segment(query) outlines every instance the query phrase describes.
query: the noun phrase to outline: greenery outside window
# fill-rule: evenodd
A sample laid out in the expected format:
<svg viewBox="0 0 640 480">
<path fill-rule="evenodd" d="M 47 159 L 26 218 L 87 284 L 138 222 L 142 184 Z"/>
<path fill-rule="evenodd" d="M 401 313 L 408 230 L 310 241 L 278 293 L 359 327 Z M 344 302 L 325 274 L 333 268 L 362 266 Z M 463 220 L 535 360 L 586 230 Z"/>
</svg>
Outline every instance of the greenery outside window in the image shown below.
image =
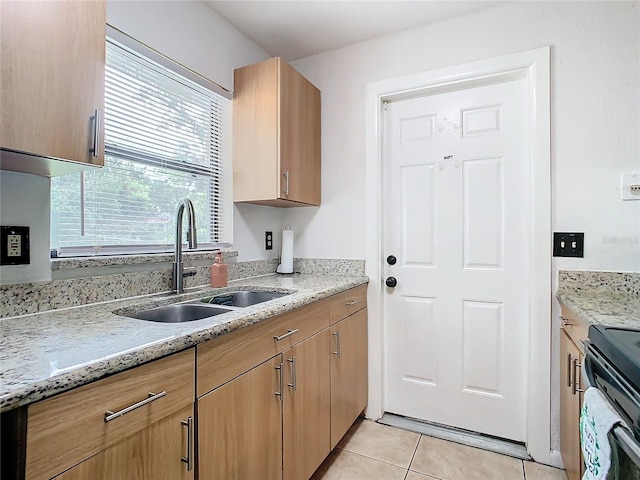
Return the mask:
<svg viewBox="0 0 640 480">
<path fill-rule="evenodd" d="M 108 37 L 105 83 L 105 164 L 103 168 L 52 179 L 51 204 L 51 247 L 60 256 L 73 256 L 173 251 L 175 238 L 175 213 L 180 198 L 191 198 L 196 212 L 198 242 L 201 249 L 212 249 L 231 241 L 231 199 L 228 143 L 230 120 L 230 99 L 220 87 L 187 71 L 197 82 L 176 72 L 184 69 L 178 65 L 168 68 L 138 52 L 144 48 L 134 49 Z"/>
</svg>

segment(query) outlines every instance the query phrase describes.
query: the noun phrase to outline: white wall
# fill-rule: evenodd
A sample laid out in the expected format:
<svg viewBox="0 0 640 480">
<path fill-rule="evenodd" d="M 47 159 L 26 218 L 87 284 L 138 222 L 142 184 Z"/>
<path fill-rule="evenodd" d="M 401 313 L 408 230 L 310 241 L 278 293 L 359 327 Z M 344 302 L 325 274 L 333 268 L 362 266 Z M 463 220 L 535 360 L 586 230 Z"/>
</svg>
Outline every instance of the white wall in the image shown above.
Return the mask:
<svg viewBox="0 0 640 480">
<path fill-rule="evenodd" d="M 267 53 L 238 31 L 211 9 L 201 2 L 191 1 L 132 1 L 108 0 L 107 5 L 107 20 L 111 25 L 226 88 L 233 90 L 233 69 L 270 57 Z M 27 225 L 31 227 L 32 249 L 32 263 L 28 266 L 12 266 L 0 267 L 0 283 L 5 284 L 47 280 L 51 277 L 49 254 L 49 179 L 23 174 L 15 174 L 2 171 L 0 175 L 0 189 L 2 193 L 2 210 L 0 220 L 3 225 Z M 276 252 L 266 252 L 262 243 L 255 242 L 256 237 L 263 238 L 265 229 L 276 231 L 282 230 L 281 212 L 277 209 L 249 206 L 234 209 L 234 248 L 239 251 L 239 260 L 251 260 L 275 257 Z"/>
<path fill-rule="evenodd" d="M 581 259 L 552 259 L 555 292 L 558 269 L 640 271 L 640 201 L 621 202 L 619 189 L 620 173 L 640 171 L 640 2 L 513 2 L 492 9 L 354 45 L 297 61 L 293 65 L 322 90 L 322 206 L 317 209 L 295 209 L 285 212 L 285 219 L 299 231 L 296 256 L 304 257 L 365 258 L 365 84 L 548 45 L 552 46 L 551 72 L 552 204 L 552 227 L 554 231 L 585 231 L 585 257 Z M 558 304 L 549 315 L 554 326 L 552 387 L 555 393 L 552 399 L 552 447 L 558 448 L 557 361 Z"/>
<path fill-rule="evenodd" d="M 48 178 L 26 174 L 4 171 L 0 171 L 0 217 L 2 225 L 9 226 L 30 226 L 30 264 L 26 265 L 6 266 L 0 267 L 0 284 L 18 283 L 51 280 L 50 264 L 49 217 L 50 182 Z"/>
</svg>

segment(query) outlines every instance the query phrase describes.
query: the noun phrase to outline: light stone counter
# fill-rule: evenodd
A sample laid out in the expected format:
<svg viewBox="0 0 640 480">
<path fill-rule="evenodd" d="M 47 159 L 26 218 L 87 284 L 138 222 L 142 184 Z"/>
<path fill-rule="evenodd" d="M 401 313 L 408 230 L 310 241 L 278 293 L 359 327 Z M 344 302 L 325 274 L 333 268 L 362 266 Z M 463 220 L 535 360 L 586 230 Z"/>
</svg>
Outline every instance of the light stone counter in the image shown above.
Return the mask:
<svg viewBox="0 0 640 480">
<path fill-rule="evenodd" d="M 0 319 L 0 411 L 4 411 L 49 397 L 112 374 L 188 348 L 216 337 L 368 282 L 368 278 L 363 276 L 302 275 L 269 275 L 230 282 L 226 289 L 198 288 L 181 295 L 163 294 L 132 298 Z M 150 322 L 117 315 L 112 312 L 124 313 L 198 298 L 236 289 L 273 290 L 292 293 L 280 298 L 206 319 L 176 324 Z"/>
<path fill-rule="evenodd" d="M 590 325 L 602 325 L 640 329 L 640 274 L 636 273 L 559 271 L 559 288 L 557 294 L 558 300 L 576 314 L 580 320 Z"/>
</svg>

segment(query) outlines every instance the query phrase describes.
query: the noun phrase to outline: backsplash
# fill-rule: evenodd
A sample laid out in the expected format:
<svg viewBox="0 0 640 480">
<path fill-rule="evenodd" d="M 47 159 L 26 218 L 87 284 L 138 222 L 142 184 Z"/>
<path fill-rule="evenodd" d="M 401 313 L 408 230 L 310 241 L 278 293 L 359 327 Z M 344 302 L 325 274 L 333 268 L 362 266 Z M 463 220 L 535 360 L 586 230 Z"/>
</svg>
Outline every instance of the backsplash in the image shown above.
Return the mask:
<svg viewBox="0 0 640 480">
<path fill-rule="evenodd" d="M 614 294 L 618 293 L 633 296 L 640 296 L 640 273 L 634 272 L 614 272 L 592 271 L 572 271 L 560 270 L 558 273 L 558 289 L 566 291 L 579 292 L 587 291 L 598 293 L 610 293 Z"/>
<path fill-rule="evenodd" d="M 95 275 L 84 277 L 53 280 L 49 282 L 26 283 L 0 286 L 0 318 L 9 317 L 124 298 L 169 291 L 171 287 L 171 267 L 164 268 L 155 270 Z M 294 259 L 294 270 L 299 273 L 326 275 L 365 275 L 365 265 L 363 260 L 318 259 Z M 229 280 L 236 280 L 270 274 L 274 273 L 278 263 L 276 259 L 241 262 L 228 262 Z M 185 289 L 209 284 L 209 265 L 195 266 L 196 275 L 185 278 Z M 68 260 L 63 268 L 74 268 Z"/>
</svg>

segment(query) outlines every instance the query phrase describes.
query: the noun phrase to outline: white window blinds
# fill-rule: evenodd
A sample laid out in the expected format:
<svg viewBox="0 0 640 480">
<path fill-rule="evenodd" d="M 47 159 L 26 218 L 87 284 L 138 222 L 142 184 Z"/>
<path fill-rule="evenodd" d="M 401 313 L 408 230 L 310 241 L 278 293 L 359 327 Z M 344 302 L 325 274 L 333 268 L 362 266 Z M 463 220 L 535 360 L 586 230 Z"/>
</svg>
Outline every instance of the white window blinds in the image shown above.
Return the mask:
<svg viewBox="0 0 640 480">
<path fill-rule="evenodd" d="M 102 169 L 52 179 L 51 245 L 61 256 L 103 253 L 134 253 L 173 250 L 175 230 L 175 212 L 180 198 L 190 198 L 196 210 L 198 243 L 202 247 L 213 247 L 217 244 L 230 241 L 229 222 L 231 201 L 226 183 L 232 179 L 226 171 L 230 100 L 113 41 L 108 39 L 105 87 L 105 165 Z"/>
</svg>

